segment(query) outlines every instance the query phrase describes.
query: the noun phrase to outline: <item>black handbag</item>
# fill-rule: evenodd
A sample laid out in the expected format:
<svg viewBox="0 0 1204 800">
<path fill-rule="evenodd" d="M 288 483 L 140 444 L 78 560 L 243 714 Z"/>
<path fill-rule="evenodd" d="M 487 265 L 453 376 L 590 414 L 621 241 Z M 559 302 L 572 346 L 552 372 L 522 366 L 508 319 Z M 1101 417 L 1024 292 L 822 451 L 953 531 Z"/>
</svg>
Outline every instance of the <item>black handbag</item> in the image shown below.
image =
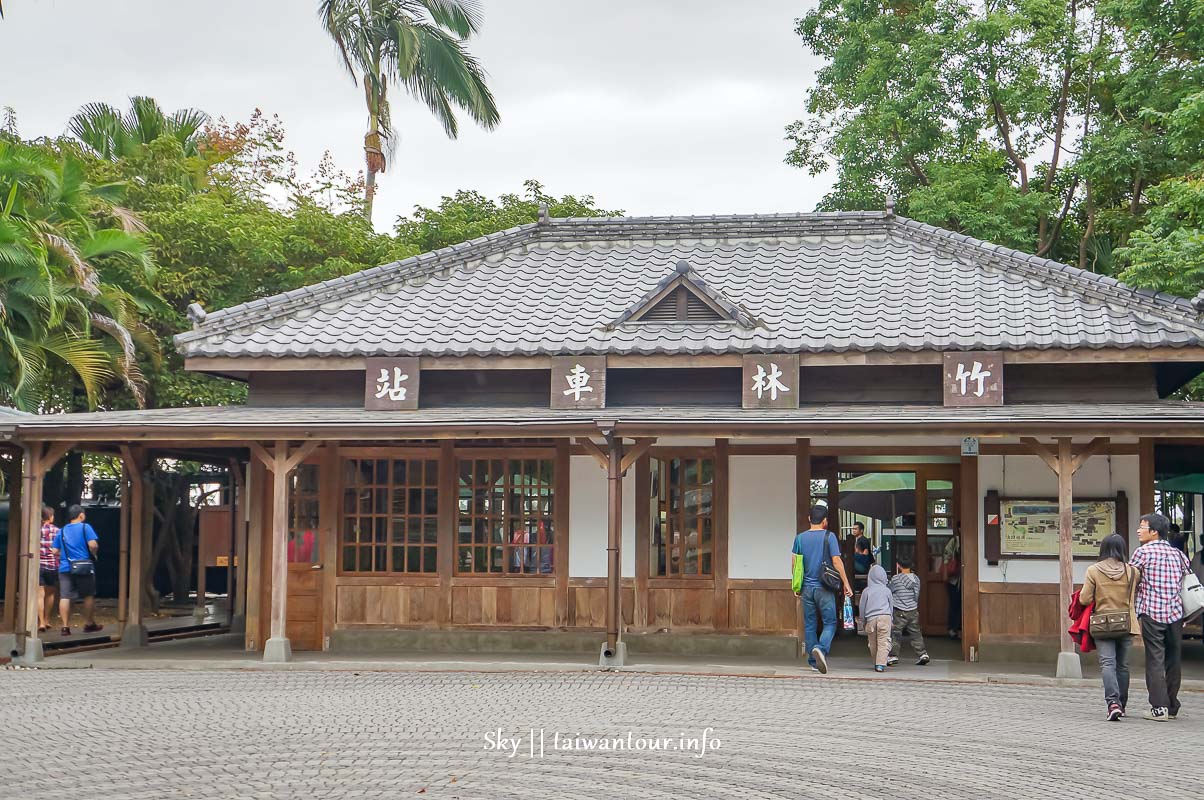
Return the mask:
<svg viewBox="0 0 1204 800">
<path fill-rule="evenodd" d="M 835 593 L 843 590 L 844 582 L 840 572 L 835 569 L 831 554 L 827 536 L 828 538 L 834 535 L 829 532 L 825 538 L 824 547 L 825 559 L 823 569 L 821 573 L 820 580 L 821 585 L 827 590 Z"/>
<path fill-rule="evenodd" d="M 1114 611 L 1094 613 L 1089 616 L 1089 634 L 1094 639 L 1117 639 L 1131 634 L 1131 608 L 1121 611 Z M 1132 568 L 1126 565 L 1127 587 L 1127 597 L 1130 603 L 1132 602 Z"/>
</svg>

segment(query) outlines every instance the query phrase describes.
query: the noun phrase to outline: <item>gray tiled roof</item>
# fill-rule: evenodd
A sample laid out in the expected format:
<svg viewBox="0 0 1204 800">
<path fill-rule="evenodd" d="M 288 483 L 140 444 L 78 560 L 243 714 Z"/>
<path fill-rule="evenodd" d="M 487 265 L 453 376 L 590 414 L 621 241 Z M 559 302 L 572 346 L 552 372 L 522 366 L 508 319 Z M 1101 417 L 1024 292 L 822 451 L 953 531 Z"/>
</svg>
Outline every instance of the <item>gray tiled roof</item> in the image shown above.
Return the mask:
<svg viewBox="0 0 1204 800">
<path fill-rule="evenodd" d="M 1204 426 L 1204 403 L 1176 401 L 1116 404 L 1031 404 L 990 407 L 950 408 L 932 405 L 863 404 L 803 406 L 797 409 L 745 409 L 734 407 L 661 406 L 612 408 L 603 410 L 475 407 L 433 408 L 410 411 L 375 411 L 356 408 L 271 407 L 228 406 L 80 413 L 34 416 L 21 420 L 17 433 L 34 438 L 58 434 L 80 439 L 128 438 L 134 430 L 139 441 L 179 438 L 202 430 L 208 435 L 227 439 L 288 437 L 351 438 L 361 435 L 420 438 L 426 435 L 511 435 L 520 430 L 526 435 L 582 435 L 596 430 L 598 422 L 612 421 L 620 434 L 636 429 L 668 434 L 677 430 L 716 431 L 728 436 L 732 430 L 795 436 L 805 429 L 808 433 L 954 430 L 971 436 L 992 433 L 1107 432 L 1119 429 L 1178 435 Z"/>
<path fill-rule="evenodd" d="M 1204 322 L 1189 300 L 1123 285 L 1111 279 L 882 212 L 816 214 L 551 220 L 522 226 L 456 246 L 273 297 L 210 313 L 175 340 L 186 356 L 335 356 L 404 355 L 681 354 L 774 351 L 812 352 L 1107 347 L 1198 346 L 1204 343 Z M 663 281 L 683 259 L 700 279 L 757 323 L 751 328 L 732 323 L 613 323 Z"/>
</svg>

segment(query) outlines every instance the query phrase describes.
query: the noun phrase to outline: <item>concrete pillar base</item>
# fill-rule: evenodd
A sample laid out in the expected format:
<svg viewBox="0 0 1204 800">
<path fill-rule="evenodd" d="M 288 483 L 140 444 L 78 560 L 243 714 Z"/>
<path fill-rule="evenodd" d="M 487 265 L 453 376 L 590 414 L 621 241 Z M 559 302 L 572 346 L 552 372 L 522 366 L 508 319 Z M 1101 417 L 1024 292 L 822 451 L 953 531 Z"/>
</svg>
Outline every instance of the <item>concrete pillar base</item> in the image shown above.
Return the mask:
<svg viewBox="0 0 1204 800">
<path fill-rule="evenodd" d="M 192 614 L 195 618 L 199 620 L 204 618 L 206 611 L 204 606 L 198 606 L 194 608 Z"/>
<path fill-rule="evenodd" d="M 44 655 L 42 642 L 40 638 L 25 638 L 24 649 L 21 655 L 14 659 L 14 663 L 29 665 L 40 663 L 44 660 Z"/>
<path fill-rule="evenodd" d="M 148 634 L 145 625 L 141 623 L 137 623 L 127 622 L 122 630 L 122 633 L 119 645 L 120 648 L 134 648 L 147 646 L 148 642 Z"/>
<path fill-rule="evenodd" d="M 607 643 L 603 642 L 600 648 L 599 663 L 599 667 L 622 667 L 626 665 L 627 661 L 627 652 L 626 643 L 621 640 L 618 641 L 614 652 L 608 655 L 607 652 Z"/>
<path fill-rule="evenodd" d="M 246 622 L 245 615 L 241 614 L 235 614 L 232 619 L 230 625 L 230 629 L 231 633 L 245 633 L 246 629 Z"/>
<path fill-rule="evenodd" d="M 263 660 L 266 663 L 286 663 L 290 661 L 292 656 L 290 640 L 286 637 L 274 637 L 268 639 L 265 645 Z"/>
<path fill-rule="evenodd" d="M 20 644 L 17 634 L 13 633 L 0 633 L 0 657 L 17 657 L 20 653 Z"/>
<path fill-rule="evenodd" d="M 1058 656 L 1056 675 L 1057 678 L 1070 678 L 1081 679 L 1083 676 L 1079 654 L 1072 652 L 1060 652 Z"/>
</svg>

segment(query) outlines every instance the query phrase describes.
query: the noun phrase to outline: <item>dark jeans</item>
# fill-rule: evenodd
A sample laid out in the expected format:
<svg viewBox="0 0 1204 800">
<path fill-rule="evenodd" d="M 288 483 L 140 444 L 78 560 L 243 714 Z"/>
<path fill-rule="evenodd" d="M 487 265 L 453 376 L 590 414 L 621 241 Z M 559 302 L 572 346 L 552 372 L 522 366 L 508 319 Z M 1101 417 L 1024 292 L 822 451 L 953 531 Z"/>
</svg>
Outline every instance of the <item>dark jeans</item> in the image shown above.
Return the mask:
<svg viewBox="0 0 1204 800">
<path fill-rule="evenodd" d="M 1130 680 L 1130 674 L 1127 661 L 1132 641 L 1131 634 L 1115 639 L 1095 639 L 1102 676 L 1106 705 L 1118 704 L 1123 708 L 1127 706 Z"/>
<path fill-rule="evenodd" d="M 948 615 L 947 626 L 950 631 L 960 633 L 962 628 L 962 596 L 960 584 L 946 583 L 948 598 Z"/>
<path fill-rule="evenodd" d="M 1145 677 L 1151 707 L 1169 709 L 1170 713 L 1177 714 L 1180 707 L 1178 697 L 1181 681 L 1181 659 L 1182 621 L 1162 624 L 1142 614 L 1139 618 L 1145 650 Z"/>
<path fill-rule="evenodd" d="M 836 609 L 835 594 L 822 586 L 805 586 L 802 594 L 805 630 L 805 644 L 809 664 L 814 666 L 815 662 L 811 654 L 813 649 L 818 645 L 826 657 L 830 652 L 831 645 L 836 631 Z M 822 618 L 823 629 L 821 634 L 817 632 L 819 618 Z"/>
</svg>

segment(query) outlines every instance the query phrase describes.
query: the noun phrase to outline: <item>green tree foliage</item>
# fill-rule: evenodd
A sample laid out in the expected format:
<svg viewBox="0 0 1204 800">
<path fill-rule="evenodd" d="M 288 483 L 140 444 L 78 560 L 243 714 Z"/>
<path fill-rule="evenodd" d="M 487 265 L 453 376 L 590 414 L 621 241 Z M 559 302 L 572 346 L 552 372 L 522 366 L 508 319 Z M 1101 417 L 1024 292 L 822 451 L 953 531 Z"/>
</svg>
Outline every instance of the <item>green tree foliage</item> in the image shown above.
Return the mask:
<svg viewBox="0 0 1204 800">
<path fill-rule="evenodd" d="M 376 175 L 386 169 L 386 157 L 396 145 L 388 91 L 391 85 L 398 85 L 430 109 L 451 139 L 457 137 L 458 125 L 455 113 L 457 107 L 482 126 L 491 130 L 500 119 L 494 99 L 485 82 L 483 69 L 463 44 L 480 29 L 481 13 L 476 0 L 320 0 L 319 15 L 325 29 L 338 48 L 342 61 L 353 81 L 362 82 L 369 122 L 364 144 L 367 173 L 364 212 L 371 219 Z"/>
<path fill-rule="evenodd" d="M 828 60 L 806 97 L 806 117 L 787 128 L 793 146 L 786 161 L 816 174 L 834 165 L 837 180 L 821 209 L 880 208 L 888 194 L 897 197 L 901 212 L 936 225 L 1101 271 L 1118 272 L 1131 263 L 1128 278 L 1152 285 L 1175 283 L 1152 274 L 1191 253 L 1201 229 L 1188 210 L 1201 170 L 1201 133 L 1204 129 L 1204 6 L 1195 0 L 996 0 L 825 0 L 797 23 L 797 32 L 812 51 Z M 1179 283 L 1179 290 L 1199 289 L 1204 279 Z M 1171 228 L 1179 232 L 1170 246 L 1161 240 Z M 1160 214 L 1163 203 L 1177 208 Z"/>
<path fill-rule="evenodd" d="M 496 202 L 475 191 L 461 191 L 443 198 L 437 209 L 419 207 L 412 218 L 399 218 L 396 229 L 399 238 L 415 245 L 423 251 L 436 249 L 536 221 L 540 207 L 546 205 L 552 217 L 593 217 L 622 215 L 622 210 L 604 210 L 597 208 L 593 196 L 576 197 L 569 195 L 559 198 L 546 194 L 541 183 L 528 179 L 524 184 L 524 195 L 504 194 Z"/>
<path fill-rule="evenodd" d="M 73 407 L 74 388 L 80 388 L 91 406 L 112 378 L 118 380 L 137 403 L 145 397 L 140 357 L 157 355 L 155 343 L 143 327 L 141 317 L 153 303 L 154 262 L 144 242 L 142 223 L 121 203 L 124 186 L 118 182 L 89 180 L 82 155 L 69 146 L 47 143 L 27 144 L 7 136 L 0 137 L 0 401 L 29 409 Z"/>
<path fill-rule="evenodd" d="M 130 98 L 130 109 L 124 114 L 106 103 L 89 103 L 68 121 L 68 128 L 72 135 L 99 157 L 110 160 L 137 155 L 140 147 L 148 144 L 165 135 L 175 138 L 189 155 L 197 155 L 203 129 L 209 121 L 208 115 L 198 110 L 186 108 L 167 115 L 153 98 L 137 96 Z"/>
</svg>

